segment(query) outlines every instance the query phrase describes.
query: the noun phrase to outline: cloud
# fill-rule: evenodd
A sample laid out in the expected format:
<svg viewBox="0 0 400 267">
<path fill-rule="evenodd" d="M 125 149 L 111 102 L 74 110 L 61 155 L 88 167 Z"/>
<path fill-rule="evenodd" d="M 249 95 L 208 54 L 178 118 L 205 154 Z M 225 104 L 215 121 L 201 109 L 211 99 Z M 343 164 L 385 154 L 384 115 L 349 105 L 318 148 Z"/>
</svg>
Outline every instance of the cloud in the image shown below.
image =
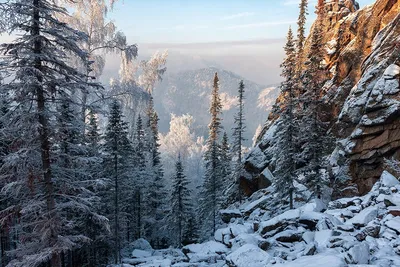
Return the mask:
<svg viewBox="0 0 400 267">
<path fill-rule="evenodd" d="M 228 30 L 240 29 L 253 28 L 257 28 L 274 26 L 279 25 L 286 25 L 291 24 L 297 22 L 295 21 L 274 21 L 272 22 L 262 22 L 258 23 L 246 24 L 235 25 L 224 27 L 221 29 Z"/>
<path fill-rule="evenodd" d="M 235 14 L 222 17 L 222 18 L 219 19 L 221 20 L 231 20 L 244 17 L 254 16 L 256 14 L 253 12 L 243 12 L 241 13 Z"/>
<path fill-rule="evenodd" d="M 157 50 L 171 49 L 198 50 L 203 50 L 219 48 L 223 48 L 235 46 L 239 47 L 248 46 L 258 46 L 265 47 L 272 44 L 284 44 L 285 38 L 277 38 L 275 39 L 271 38 L 266 39 L 245 40 L 231 41 L 211 42 L 189 43 L 139 43 L 139 47 L 148 49 Z"/>
</svg>

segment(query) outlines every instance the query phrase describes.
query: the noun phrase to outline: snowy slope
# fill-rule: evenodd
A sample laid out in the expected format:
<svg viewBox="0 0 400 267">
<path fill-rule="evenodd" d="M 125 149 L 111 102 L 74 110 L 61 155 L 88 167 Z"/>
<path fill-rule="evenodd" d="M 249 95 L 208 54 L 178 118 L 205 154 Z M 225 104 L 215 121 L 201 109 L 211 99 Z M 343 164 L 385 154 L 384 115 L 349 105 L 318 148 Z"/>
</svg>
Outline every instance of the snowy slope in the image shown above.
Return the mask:
<svg viewBox="0 0 400 267">
<path fill-rule="evenodd" d="M 125 259 L 126 266 L 140 266 L 144 267 L 157 266 L 188 266 L 261 267 L 267 266 L 292 267 L 319 267 L 374 266 L 378 267 L 400 266 L 400 182 L 388 172 L 384 172 L 380 179 L 366 196 L 341 199 L 331 202 L 326 206 L 317 199 L 306 204 L 297 203 L 297 208 L 292 210 L 273 210 L 275 198 L 272 188 L 259 191 L 251 198 L 239 206 L 232 207 L 232 217 L 229 223 L 223 225 L 214 235 L 214 240 L 199 244 L 189 245 L 180 249 L 154 250 L 140 251 L 134 250 L 132 258 Z M 229 217 L 230 210 L 224 210 L 225 218 Z M 242 214 L 242 218 L 236 218 L 238 211 Z"/>
</svg>

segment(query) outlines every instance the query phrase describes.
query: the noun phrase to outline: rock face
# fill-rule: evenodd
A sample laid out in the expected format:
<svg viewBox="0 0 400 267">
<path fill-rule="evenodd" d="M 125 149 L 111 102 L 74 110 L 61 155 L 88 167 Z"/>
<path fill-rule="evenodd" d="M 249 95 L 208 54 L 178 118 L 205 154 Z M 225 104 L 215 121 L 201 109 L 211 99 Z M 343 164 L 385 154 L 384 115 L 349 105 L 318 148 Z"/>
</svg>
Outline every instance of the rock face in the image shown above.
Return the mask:
<svg viewBox="0 0 400 267">
<path fill-rule="evenodd" d="M 325 104 L 321 108 L 320 113 L 323 120 L 330 123 L 332 132 L 340 141 L 335 150 L 333 168 L 346 169 L 350 178 L 345 184 L 348 189 L 351 184 L 355 190 L 344 192 L 341 196 L 367 193 L 378 179 L 384 168 L 383 158 L 394 157 L 400 158 L 400 42 L 400 0 L 378 0 L 373 4 L 360 10 L 357 3 L 353 0 L 331 0 L 325 6 L 326 12 L 323 20 L 324 30 L 323 40 L 326 45 L 326 66 L 330 73 L 330 78 L 325 85 L 323 99 Z M 258 143 L 249 156 L 245 165 L 247 170 L 254 177 L 258 177 L 254 170 L 267 167 L 271 164 L 273 144 L 273 129 L 277 114 L 271 114 L 269 120 L 258 139 Z M 307 41 L 304 53 L 308 54 L 310 40 Z"/>
</svg>

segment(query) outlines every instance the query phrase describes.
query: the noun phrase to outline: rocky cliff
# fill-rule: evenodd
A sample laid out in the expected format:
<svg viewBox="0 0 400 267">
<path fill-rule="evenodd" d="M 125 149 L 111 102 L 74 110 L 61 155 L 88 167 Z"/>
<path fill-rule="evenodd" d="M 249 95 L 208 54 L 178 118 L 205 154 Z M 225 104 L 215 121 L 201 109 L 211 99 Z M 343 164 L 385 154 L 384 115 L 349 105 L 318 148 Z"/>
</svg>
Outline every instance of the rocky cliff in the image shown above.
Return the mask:
<svg viewBox="0 0 400 267">
<path fill-rule="evenodd" d="M 323 98 L 325 103 L 320 112 L 321 116 L 325 121 L 330 123 L 330 129 L 339 141 L 331 159 L 333 177 L 341 175 L 348 177 L 344 184 L 348 190 L 340 191 L 338 195 L 366 194 L 378 179 L 384 168 L 384 158 L 400 157 L 400 89 L 399 85 L 400 73 L 400 0 L 377 0 L 374 4 L 360 9 L 355 0 L 333 0 L 327 2 L 325 6 L 325 15 L 323 19 L 324 31 L 323 39 L 326 49 L 325 62 L 330 74 L 330 78 L 325 85 Z M 271 114 L 258 140 L 259 142 L 249 155 L 245 164 L 247 172 L 251 175 L 252 179 L 246 183 L 255 188 L 264 179 L 263 170 L 270 165 L 274 140 L 274 122 L 277 118 L 277 114 Z M 306 54 L 309 50 L 309 39 L 305 47 Z M 246 186 L 245 191 L 249 193 L 253 191 Z"/>
</svg>

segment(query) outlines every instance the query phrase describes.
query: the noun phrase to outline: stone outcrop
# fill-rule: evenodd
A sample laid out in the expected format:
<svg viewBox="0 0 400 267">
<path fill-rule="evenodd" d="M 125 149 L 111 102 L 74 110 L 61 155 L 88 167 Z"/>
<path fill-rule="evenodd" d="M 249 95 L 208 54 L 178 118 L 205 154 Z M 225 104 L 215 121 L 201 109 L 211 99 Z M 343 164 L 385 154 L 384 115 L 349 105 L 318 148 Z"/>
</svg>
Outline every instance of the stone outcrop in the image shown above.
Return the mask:
<svg viewBox="0 0 400 267">
<path fill-rule="evenodd" d="M 331 0 L 325 6 L 325 15 L 323 19 L 324 31 L 323 41 L 326 45 L 325 63 L 331 79 L 325 84 L 323 98 L 325 104 L 320 109 L 321 118 L 330 124 L 330 129 L 340 141 L 334 153 L 342 157 L 335 166 L 347 170 L 350 180 L 346 182 L 345 186 L 353 185 L 355 190 L 346 192 L 347 195 L 367 193 L 377 180 L 384 167 L 383 158 L 388 157 L 400 157 L 400 89 L 399 85 L 400 73 L 400 0 L 378 0 L 373 4 L 360 9 L 354 0 Z M 278 115 L 272 113 L 267 124 L 259 137 L 257 146 L 249 156 L 245 165 L 247 170 L 256 178 L 259 173 L 254 174 L 255 166 L 269 167 L 273 144 L 273 139 L 270 132 Z M 305 54 L 309 52 L 310 38 L 306 41 Z M 257 153 L 257 163 L 253 164 L 253 153 Z M 281 96 L 276 100 L 280 103 Z M 260 157 L 265 160 L 260 163 Z"/>
</svg>

